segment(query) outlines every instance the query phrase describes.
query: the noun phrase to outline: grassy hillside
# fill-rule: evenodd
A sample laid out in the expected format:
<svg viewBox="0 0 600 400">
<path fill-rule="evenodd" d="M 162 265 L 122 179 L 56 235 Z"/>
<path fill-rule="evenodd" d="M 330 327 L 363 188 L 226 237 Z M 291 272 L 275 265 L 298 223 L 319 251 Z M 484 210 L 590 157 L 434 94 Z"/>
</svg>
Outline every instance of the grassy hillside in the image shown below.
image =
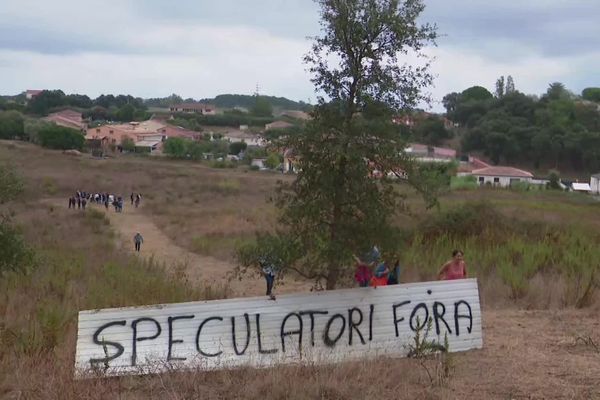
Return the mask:
<svg viewBox="0 0 600 400">
<path fill-rule="evenodd" d="M 329 398 L 493 398 L 502 395 L 537 393 L 546 398 L 569 396 L 595 398 L 593 376 L 600 368 L 600 362 L 590 346 L 580 344 L 570 332 L 598 341 L 593 325 L 597 300 L 599 202 L 589 197 L 564 193 L 485 190 L 448 192 L 441 197 L 439 209 L 426 211 L 420 198 L 404 188 L 398 189 L 407 196 L 408 214 L 397 218 L 405 230 L 402 281 L 434 279 L 439 265 L 449 257 L 453 248 L 464 248 L 470 274 L 479 278 L 484 314 L 486 350 L 455 356 L 452 377 L 430 381 L 416 360 L 380 360 L 326 367 L 290 367 L 259 371 L 247 369 L 209 373 L 166 374 L 157 377 L 106 379 L 77 382 L 72 380 L 77 314 L 82 309 L 198 300 L 227 296 L 221 287 L 193 286 L 165 271 L 164 265 L 134 257 L 118 245 L 118 233 L 103 213 L 90 208 L 86 213 L 67 210 L 67 196 L 77 189 L 144 194 L 142 211 L 175 243 L 190 251 L 232 261 L 236 246 L 253 238 L 255 232 L 274 228 L 277 212 L 267 200 L 278 179 L 291 179 L 287 176 L 242 170 L 216 170 L 192 163 L 132 157 L 103 160 L 69 156 L 23 143 L 0 141 L 0 161 L 12 164 L 25 181 L 25 194 L 8 205 L 28 244 L 34 249 L 37 267 L 25 274 L 9 273 L 0 277 L 0 392 L 4 398 L 104 399 L 126 392 L 130 399 L 155 398 Z M 536 365 L 547 364 L 554 359 L 560 381 L 538 380 Z M 511 372 L 517 359 L 528 369 L 512 379 L 493 378 Z M 575 368 L 558 360 L 574 360 L 587 368 Z M 559 341 L 570 344 L 548 351 L 548 345 Z M 429 366 L 436 369 L 436 360 L 428 360 Z M 542 310 L 534 313 L 518 309 Z M 344 284 L 353 285 L 350 276 Z M 473 389 L 473 378 L 480 383 Z"/>
</svg>

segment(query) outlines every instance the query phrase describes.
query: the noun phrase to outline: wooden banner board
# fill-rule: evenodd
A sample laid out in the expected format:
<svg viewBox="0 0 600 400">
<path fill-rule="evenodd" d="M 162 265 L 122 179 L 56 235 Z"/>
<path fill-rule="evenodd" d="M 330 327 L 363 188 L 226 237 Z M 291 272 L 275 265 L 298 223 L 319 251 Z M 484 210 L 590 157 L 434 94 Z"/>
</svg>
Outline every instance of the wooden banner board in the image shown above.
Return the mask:
<svg viewBox="0 0 600 400">
<path fill-rule="evenodd" d="M 451 352 L 482 348 L 481 313 L 477 279 L 460 280 L 414 283 L 374 288 L 362 288 L 284 295 L 279 296 L 276 301 L 260 297 L 83 311 L 79 313 L 78 333 L 75 366 L 77 377 L 105 375 L 146 374 L 178 369 L 210 370 L 245 366 L 268 367 L 280 364 L 303 363 L 317 364 L 379 357 L 404 357 L 417 329 L 424 333 L 430 320 L 428 338 L 443 344 L 446 337 Z"/>
</svg>

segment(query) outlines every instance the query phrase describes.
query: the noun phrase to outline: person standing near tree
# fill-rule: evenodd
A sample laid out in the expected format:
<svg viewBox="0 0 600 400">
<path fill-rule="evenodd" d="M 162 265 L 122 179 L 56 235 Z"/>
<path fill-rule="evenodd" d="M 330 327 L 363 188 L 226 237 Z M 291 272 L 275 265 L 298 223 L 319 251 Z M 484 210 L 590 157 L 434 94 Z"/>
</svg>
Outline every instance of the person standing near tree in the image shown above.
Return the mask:
<svg viewBox="0 0 600 400">
<path fill-rule="evenodd" d="M 141 248 L 141 244 L 143 243 L 143 238 L 139 231 L 138 231 L 134 237 L 135 250 L 136 252 L 140 252 Z"/>
<path fill-rule="evenodd" d="M 276 299 L 275 295 L 272 293 L 276 274 L 276 269 L 274 264 L 266 257 L 261 257 L 259 260 L 259 264 L 262 270 L 263 275 L 266 281 L 266 295 L 272 300 Z"/>
<path fill-rule="evenodd" d="M 448 280 L 463 279 L 467 278 L 467 273 L 466 264 L 464 260 L 464 255 L 463 251 L 458 249 L 453 251 L 452 255 L 452 259 L 443 265 L 438 275 L 438 279 L 443 280 Z"/>
</svg>

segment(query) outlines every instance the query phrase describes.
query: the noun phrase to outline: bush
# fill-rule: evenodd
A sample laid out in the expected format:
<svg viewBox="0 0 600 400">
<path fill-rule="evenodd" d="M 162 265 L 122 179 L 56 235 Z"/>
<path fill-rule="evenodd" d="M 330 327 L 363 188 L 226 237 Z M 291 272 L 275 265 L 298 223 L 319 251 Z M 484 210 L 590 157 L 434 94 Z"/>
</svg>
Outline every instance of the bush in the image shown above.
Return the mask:
<svg viewBox="0 0 600 400">
<path fill-rule="evenodd" d="M 24 119 L 21 113 L 14 111 L 5 111 L 0 113 L 0 139 L 13 139 L 16 137 L 20 138 L 24 137 Z"/>
<path fill-rule="evenodd" d="M 450 184 L 450 190 L 470 190 L 477 189 L 478 185 L 476 177 L 469 175 L 470 176 L 457 177 L 455 176 L 451 177 Z"/>
<path fill-rule="evenodd" d="M 23 192 L 24 186 L 22 179 L 17 175 L 13 168 L 9 166 L 5 165 L 0 165 L 0 205 L 13 199 Z"/>
<path fill-rule="evenodd" d="M 0 275 L 10 271 L 17 272 L 21 272 L 26 271 L 29 267 L 33 266 L 34 261 L 33 252 L 25 243 L 22 236 L 18 230 L 12 226 L 6 218 L 2 218 L 0 221 Z"/>
<path fill-rule="evenodd" d="M 74 129 L 53 125 L 49 125 L 39 130 L 38 137 L 41 146 L 48 148 L 54 149 L 67 150 L 71 149 L 82 150 L 85 141 L 85 137 L 78 131 Z"/>
</svg>

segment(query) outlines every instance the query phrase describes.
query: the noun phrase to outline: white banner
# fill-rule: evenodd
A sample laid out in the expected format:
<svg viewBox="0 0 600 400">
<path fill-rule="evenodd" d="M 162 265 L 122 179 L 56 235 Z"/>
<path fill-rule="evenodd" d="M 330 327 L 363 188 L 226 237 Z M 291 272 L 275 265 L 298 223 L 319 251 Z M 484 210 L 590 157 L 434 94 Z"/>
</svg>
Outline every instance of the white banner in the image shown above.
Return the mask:
<svg viewBox="0 0 600 400">
<path fill-rule="evenodd" d="M 243 366 L 264 367 L 289 363 L 327 363 L 384 356 L 399 357 L 406 355 L 417 330 L 427 331 L 427 321 L 431 321 L 428 339 L 443 344 L 446 336 L 452 352 L 482 348 L 481 315 L 477 279 L 415 283 L 373 288 L 364 288 L 282 295 L 275 301 L 260 297 L 85 311 L 79 313 L 76 359 L 76 376 L 103 375 L 144 374 L 176 369 L 217 369 Z"/>
</svg>

